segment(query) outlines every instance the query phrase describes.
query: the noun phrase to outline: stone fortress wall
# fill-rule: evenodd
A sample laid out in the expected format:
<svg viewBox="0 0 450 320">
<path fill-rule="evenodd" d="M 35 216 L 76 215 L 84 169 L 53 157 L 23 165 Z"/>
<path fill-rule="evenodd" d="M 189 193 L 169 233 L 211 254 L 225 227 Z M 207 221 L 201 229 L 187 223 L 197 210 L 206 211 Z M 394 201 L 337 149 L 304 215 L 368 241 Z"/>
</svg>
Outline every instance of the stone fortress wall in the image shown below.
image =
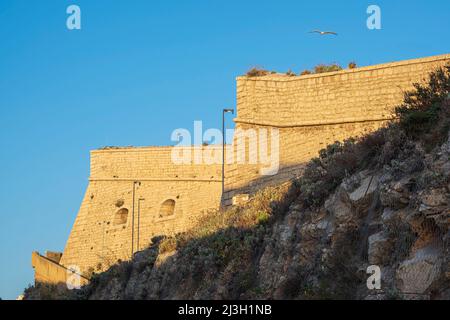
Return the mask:
<svg viewBox="0 0 450 320">
<path fill-rule="evenodd" d="M 276 176 L 265 176 L 260 173 L 264 165 L 236 164 L 228 166 L 225 174 L 226 188 L 222 201 L 229 206 L 236 195 L 252 193 L 266 185 L 283 182 L 300 174 L 302 166 L 328 144 L 348 138 L 360 136 L 375 130 L 394 118 L 394 107 L 402 103 L 405 91 L 412 89 L 412 83 L 424 81 L 430 72 L 450 61 L 450 54 L 398 62 L 327 73 L 302 76 L 270 75 L 258 77 L 237 77 L 237 106 L 236 131 L 265 128 L 269 130 L 279 129 L 279 170 Z M 239 152 L 246 152 L 247 158 L 258 156 L 259 150 L 247 148 Z M 238 144 L 235 136 L 233 153 L 238 154 L 242 144 Z"/>
<path fill-rule="evenodd" d="M 148 245 L 153 236 L 168 235 L 187 230 L 195 224 L 204 212 L 230 205 L 241 195 L 251 194 L 265 185 L 283 182 L 299 175 L 305 162 L 318 155 L 318 151 L 334 141 L 361 135 L 377 129 L 393 117 L 393 108 L 402 102 L 404 91 L 411 89 L 413 83 L 423 81 L 429 72 L 450 61 L 450 54 L 322 74 L 292 77 L 278 74 L 259 77 L 237 77 L 237 107 L 236 130 L 258 129 L 279 130 L 279 170 L 276 175 L 266 176 L 261 174 L 265 165 L 232 162 L 226 165 L 225 182 L 225 194 L 221 189 L 221 164 L 198 164 L 178 165 L 171 161 L 171 147 L 115 148 L 91 151 L 91 174 L 88 188 L 62 256 L 56 260 L 33 253 L 36 279 L 41 278 L 48 282 L 58 282 L 68 266 L 77 265 L 82 273 L 104 270 L 116 261 L 129 259 L 133 253 Z M 241 152 L 249 159 L 258 155 L 258 149 L 249 150 L 239 143 L 237 133 L 232 146 L 228 146 L 227 157 L 235 156 Z M 59 264 L 61 268 L 52 280 L 51 271 Z M 212 147 L 213 152 L 221 152 L 221 147 Z M 186 147 L 193 151 L 206 147 Z M 45 264 L 51 260 L 51 266 Z"/>
<path fill-rule="evenodd" d="M 97 150 L 91 151 L 91 174 L 89 184 L 80 209 L 60 262 L 63 266 L 78 265 L 82 272 L 103 270 L 119 260 L 128 260 L 132 253 L 140 250 L 148 245 L 152 237 L 167 234 L 172 234 L 184 231 L 196 223 L 198 216 L 210 209 L 218 208 L 220 204 L 221 186 L 221 165 L 176 165 L 171 160 L 171 147 L 145 147 L 141 148 L 124 148 Z M 216 151 L 221 153 L 221 148 L 216 147 Z"/>
</svg>

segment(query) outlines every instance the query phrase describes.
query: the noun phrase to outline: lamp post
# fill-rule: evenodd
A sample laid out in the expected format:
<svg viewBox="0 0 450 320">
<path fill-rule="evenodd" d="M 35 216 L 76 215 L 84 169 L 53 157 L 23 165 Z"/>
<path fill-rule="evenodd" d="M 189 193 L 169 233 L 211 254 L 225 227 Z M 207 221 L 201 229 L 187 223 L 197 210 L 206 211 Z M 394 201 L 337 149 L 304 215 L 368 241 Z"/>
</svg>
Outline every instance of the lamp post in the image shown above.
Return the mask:
<svg viewBox="0 0 450 320">
<path fill-rule="evenodd" d="M 135 225 L 134 227 L 135 209 L 135 200 L 136 186 L 140 186 L 142 182 L 138 181 L 134 181 L 133 183 L 132 198 L 132 222 L 131 229 L 132 233 L 131 238 L 131 257 L 133 257 L 134 251 L 134 231 Z"/>
<path fill-rule="evenodd" d="M 223 136 L 222 145 L 222 195 L 223 197 L 225 186 L 224 187 L 225 172 L 225 146 L 226 142 L 225 123 L 225 115 L 226 113 L 230 113 L 234 114 L 234 109 L 223 109 L 222 118 L 222 138 Z"/>
<path fill-rule="evenodd" d="M 139 198 L 138 201 L 138 214 L 137 229 L 137 251 L 141 250 L 140 249 L 139 243 L 140 241 L 140 218 L 141 204 L 140 206 L 141 201 L 145 201 L 145 199 L 143 198 Z"/>
</svg>

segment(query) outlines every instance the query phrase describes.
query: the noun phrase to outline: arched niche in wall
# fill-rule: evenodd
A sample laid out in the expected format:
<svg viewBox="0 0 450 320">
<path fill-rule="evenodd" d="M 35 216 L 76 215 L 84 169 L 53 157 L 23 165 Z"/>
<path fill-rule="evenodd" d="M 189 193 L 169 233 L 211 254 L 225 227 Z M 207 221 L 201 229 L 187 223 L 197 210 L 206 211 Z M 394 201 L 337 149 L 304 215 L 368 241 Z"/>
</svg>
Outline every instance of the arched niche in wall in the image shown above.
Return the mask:
<svg viewBox="0 0 450 320">
<path fill-rule="evenodd" d="M 113 224 L 115 225 L 119 225 L 126 224 L 127 222 L 129 211 L 129 210 L 125 208 L 121 208 L 123 209 L 120 209 L 115 213 L 114 218 Z"/>
<path fill-rule="evenodd" d="M 169 217 L 174 215 L 176 201 L 172 199 L 167 199 L 169 200 L 164 201 L 161 205 L 159 213 L 159 218 L 164 218 Z"/>
</svg>

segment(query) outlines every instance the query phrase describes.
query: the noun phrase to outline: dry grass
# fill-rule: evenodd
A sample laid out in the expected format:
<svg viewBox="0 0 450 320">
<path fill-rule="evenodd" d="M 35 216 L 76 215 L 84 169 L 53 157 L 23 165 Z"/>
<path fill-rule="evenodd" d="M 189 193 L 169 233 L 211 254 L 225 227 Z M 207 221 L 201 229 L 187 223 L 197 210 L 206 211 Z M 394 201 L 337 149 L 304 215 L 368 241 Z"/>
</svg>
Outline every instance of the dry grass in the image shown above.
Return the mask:
<svg viewBox="0 0 450 320">
<path fill-rule="evenodd" d="M 271 73 L 267 70 L 260 68 L 254 67 L 247 71 L 246 76 L 249 77 L 255 77 L 264 76 L 269 74 Z"/>
<path fill-rule="evenodd" d="M 349 69 L 353 69 L 357 68 L 357 66 L 356 62 L 350 62 L 348 66 Z"/>
<path fill-rule="evenodd" d="M 276 213 L 278 208 L 286 204 L 289 200 L 291 192 L 292 183 L 286 183 L 279 186 L 266 188 L 259 191 L 251 198 L 246 206 L 242 207 L 233 207 L 225 211 L 218 210 L 207 213 L 195 227 L 185 233 L 163 239 L 160 244 L 160 253 L 173 251 L 191 241 L 189 240 L 209 237 L 215 234 L 219 231 L 229 228 L 234 228 L 244 230 L 252 229 L 257 225 L 267 223 Z"/>
<path fill-rule="evenodd" d="M 291 76 L 296 76 L 296 73 L 294 72 L 290 69 L 286 72 L 286 75 Z"/>
<path fill-rule="evenodd" d="M 343 70 L 344 69 L 340 66 L 336 64 L 324 65 L 326 64 L 320 64 L 322 65 L 317 65 L 314 69 L 315 73 L 317 74 L 330 72 L 334 72 Z"/>
</svg>

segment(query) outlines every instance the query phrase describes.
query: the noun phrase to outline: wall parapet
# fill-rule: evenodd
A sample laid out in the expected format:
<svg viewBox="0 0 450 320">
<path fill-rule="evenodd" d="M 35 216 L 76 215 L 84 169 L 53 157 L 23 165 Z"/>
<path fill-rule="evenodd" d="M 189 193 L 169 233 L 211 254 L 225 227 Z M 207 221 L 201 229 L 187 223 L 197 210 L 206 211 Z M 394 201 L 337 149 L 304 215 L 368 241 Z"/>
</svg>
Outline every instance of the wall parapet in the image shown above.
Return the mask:
<svg viewBox="0 0 450 320">
<path fill-rule="evenodd" d="M 442 54 L 423 58 L 403 60 L 401 61 L 391 62 L 368 66 L 359 67 L 352 69 L 346 69 L 338 71 L 297 76 L 281 75 L 268 75 L 255 77 L 241 76 L 236 77 L 237 81 L 241 80 L 252 81 L 276 81 L 285 82 L 298 81 L 317 78 L 322 78 L 345 74 L 351 74 L 369 71 L 373 71 L 377 70 L 410 65 L 416 65 L 424 63 L 450 61 L 450 54 Z"/>
<path fill-rule="evenodd" d="M 242 76 L 237 78 L 237 114 L 236 123 L 277 127 L 281 128 L 376 121 L 392 120 L 395 116 L 394 107 L 402 102 L 404 93 L 412 88 L 413 82 L 423 82 L 430 72 L 450 61 L 450 54 L 390 63 L 326 73 L 300 76 L 272 75 L 257 77 Z"/>
<path fill-rule="evenodd" d="M 221 156 L 222 152 L 221 146 L 214 146 L 185 146 L 149 147 L 102 149 L 91 151 L 91 164 L 90 181 L 131 181 L 135 180 L 144 181 L 203 181 L 208 182 L 221 180 L 221 164 L 205 164 L 203 161 L 198 163 L 193 161 L 197 153 L 202 154 L 208 152 L 216 153 Z M 173 152 L 191 155 L 192 163 L 182 164 L 176 163 L 173 158 Z"/>
</svg>

